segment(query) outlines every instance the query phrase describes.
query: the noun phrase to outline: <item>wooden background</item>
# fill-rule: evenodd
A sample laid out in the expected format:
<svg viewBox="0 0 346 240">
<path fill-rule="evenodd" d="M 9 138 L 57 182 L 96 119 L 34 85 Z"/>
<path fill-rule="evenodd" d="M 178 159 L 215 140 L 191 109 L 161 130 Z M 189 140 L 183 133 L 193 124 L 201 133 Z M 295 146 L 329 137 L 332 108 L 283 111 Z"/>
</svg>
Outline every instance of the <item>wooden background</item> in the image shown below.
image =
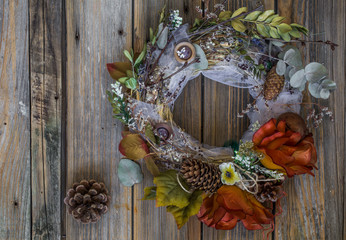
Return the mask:
<svg viewBox="0 0 346 240">
<path fill-rule="evenodd" d="M 153 201 L 141 201 L 144 187 L 153 184 L 150 175 L 143 167 L 145 181 L 131 188 L 121 186 L 116 175 L 118 161 L 121 157 L 117 149 L 123 126 L 112 118 L 111 105 L 107 102 L 105 94 L 112 81 L 105 68 L 105 63 L 123 60 L 122 50 L 132 47 L 139 52 L 147 39 L 149 27 L 157 27 L 159 10 L 166 4 L 169 9 L 179 9 L 186 22 L 192 22 L 197 15 L 195 9 L 197 5 L 211 9 L 214 4 L 223 0 L 212 0 L 208 3 L 200 0 L 31 0 L 2 0 L 0 4 L 0 73 L 0 239 L 96 239 L 157 240 L 262 239 L 262 233 L 246 231 L 240 223 L 233 231 L 218 231 L 205 227 L 194 217 L 178 232 L 173 217 L 161 208 L 155 208 Z M 265 7 L 275 9 L 290 20 L 303 24 L 311 30 L 311 39 L 331 40 L 341 45 L 333 53 L 326 47 L 319 45 L 306 46 L 303 51 L 307 61 L 318 61 L 324 63 L 330 71 L 330 76 L 337 82 L 338 88 L 331 96 L 329 101 L 319 101 L 335 112 L 335 124 L 325 120 L 322 127 L 313 131 L 319 156 L 316 177 L 300 176 L 289 180 L 284 187 L 289 196 L 282 202 L 283 214 L 275 219 L 276 227 L 269 239 L 345 239 L 346 233 L 345 125 L 345 54 L 346 4 L 344 0 L 264 0 Z M 242 110 L 250 100 L 247 91 L 224 86 L 203 78 L 198 78 L 188 84 L 175 106 L 175 119 L 186 131 L 205 143 L 220 146 L 227 140 L 239 140 L 248 123 L 248 119 L 237 119 L 236 114 Z M 84 177 L 104 181 L 111 191 L 112 199 L 110 212 L 95 225 L 81 225 L 67 215 L 62 200 L 68 186 Z M 227 8 L 231 10 L 244 6 L 254 9 L 260 1 L 230 0 Z M 304 100 L 311 101 L 307 95 Z"/>
</svg>

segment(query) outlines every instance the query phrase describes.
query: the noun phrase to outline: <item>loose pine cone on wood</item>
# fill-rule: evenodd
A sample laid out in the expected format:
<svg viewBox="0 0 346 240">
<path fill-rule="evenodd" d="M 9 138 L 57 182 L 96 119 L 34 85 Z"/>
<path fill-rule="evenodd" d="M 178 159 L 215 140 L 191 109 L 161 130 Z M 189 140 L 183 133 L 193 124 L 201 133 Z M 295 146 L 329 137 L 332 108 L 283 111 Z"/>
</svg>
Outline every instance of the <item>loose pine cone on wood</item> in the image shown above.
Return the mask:
<svg viewBox="0 0 346 240">
<path fill-rule="evenodd" d="M 268 200 L 274 202 L 276 202 L 283 194 L 283 181 L 276 180 L 274 181 L 261 181 L 257 182 L 258 186 L 258 191 L 256 195 L 255 196 L 258 201 L 263 202 L 267 201 Z M 265 180 L 266 178 L 265 176 L 261 175 L 257 178 L 260 180 Z"/>
<path fill-rule="evenodd" d="M 74 183 L 72 188 L 67 191 L 67 195 L 64 200 L 64 202 L 67 206 L 69 214 L 71 214 L 75 219 L 80 221 L 83 223 L 92 223 L 96 222 L 100 219 L 102 215 L 106 213 L 109 209 L 110 197 L 104 183 L 93 180 L 83 180 L 78 183 Z"/>
<path fill-rule="evenodd" d="M 213 193 L 222 186 L 221 177 L 221 172 L 219 169 L 219 167 L 213 164 L 209 164 L 196 159 L 187 159 L 182 163 L 180 171 L 183 177 L 190 186 L 192 188 L 198 190 L 202 190 L 208 193 Z"/>
<path fill-rule="evenodd" d="M 276 67 L 273 67 L 269 72 L 266 78 L 263 89 L 263 95 L 265 100 L 272 100 L 277 98 L 277 97 L 283 89 L 285 80 L 284 76 L 279 76 L 276 72 Z"/>
</svg>

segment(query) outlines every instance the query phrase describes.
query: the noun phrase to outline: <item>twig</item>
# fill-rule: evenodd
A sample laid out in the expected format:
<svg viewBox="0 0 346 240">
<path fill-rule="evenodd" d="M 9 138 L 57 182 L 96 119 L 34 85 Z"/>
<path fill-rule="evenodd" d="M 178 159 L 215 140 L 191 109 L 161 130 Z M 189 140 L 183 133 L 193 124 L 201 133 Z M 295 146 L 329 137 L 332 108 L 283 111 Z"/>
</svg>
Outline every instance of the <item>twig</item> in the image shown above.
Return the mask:
<svg viewBox="0 0 346 240">
<path fill-rule="evenodd" d="M 162 81 L 166 80 L 177 74 L 191 65 L 197 62 L 199 62 L 199 58 L 197 58 L 191 62 L 187 64 L 186 62 L 183 66 L 183 67 L 178 70 L 167 77 L 163 79 L 162 80 Z"/>
<path fill-rule="evenodd" d="M 334 50 L 335 50 L 335 48 L 339 46 L 339 45 L 328 40 L 327 41 L 317 40 L 303 40 L 299 39 L 287 41 L 279 39 L 271 38 L 265 38 L 265 40 L 276 41 L 286 43 L 300 43 L 304 44 L 308 43 L 315 44 L 323 44 L 330 45 L 331 49 Z"/>
</svg>

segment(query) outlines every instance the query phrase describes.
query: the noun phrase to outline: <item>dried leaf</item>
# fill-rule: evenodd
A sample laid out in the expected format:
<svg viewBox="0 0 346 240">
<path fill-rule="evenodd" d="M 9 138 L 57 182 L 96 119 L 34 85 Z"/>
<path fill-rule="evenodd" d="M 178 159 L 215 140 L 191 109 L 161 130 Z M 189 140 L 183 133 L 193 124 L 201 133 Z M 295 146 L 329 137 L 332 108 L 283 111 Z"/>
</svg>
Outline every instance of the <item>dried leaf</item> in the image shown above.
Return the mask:
<svg viewBox="0 0 346 240">
<path fill-rule="evenodd" d="M 157 187 L 155 186 L 151 186 L 153 187 L 145 187 L 144 190 L 144 198 L 143 196 L 142 200 L 155 200 L 156 198 L 156 191 Z"/>
<path fill-rule="evenodd" d="M 146 166 L 150 173 L 155 177 L 159 176 L 160 174 L 159 168 L 158 168 L 153 159 L 149 156 L 144 158 L 146 159 L 145 160 Z"/>
<path fill-rule="evenodd" d="M 182 208 L 181 208 L 174 206 L 168 206 L 167 209 L 168 212 L 172 213 L 176 221 L 179 230 L 185 223 L 186 223 L 191 216 L 196 215 L 199 211 L 202 204 L 203 199 L 202 196 L 202 191 L 196 191 L 191 194 L 191 195 L 189 199 L 189 203 L 186 207 Z"/>
<path fill-rule="evenodd" d="M 182 189 L 177 181 L 177 172 L 174 170 L 169 170 L 167 171 L 162 173 L 157 177 L 154 178 L 154 183 L 157 187 L 156 198 L 156 205 L 157 207 L 166 206 L 171 206 L 171 205 L 175 206 L 179 208 L 183 208 L 189 205 L 189 200 L 190 194 L 186 192 Z"/>
<path fill-rule="evenodd" d="M 128 134 L 122 139 L 119 145 L 119 150 L 123 155 L 132 160 L 139 160 L 143 158 L 150 152 L 146 143 L 141 137 L 140 135 L 136 134 Z"/>
<path fill-rule="evenodd" d="M 141 171 L 140 166 L 136 163 L 128 159 L 121 159 L 118 166 L 118 171 L 117 171 L 120 182 L 124 185 L 129 187 L 134 185 L 134 184 L 142 182 L 143 178 L 143 175 Z"/>
</svg>

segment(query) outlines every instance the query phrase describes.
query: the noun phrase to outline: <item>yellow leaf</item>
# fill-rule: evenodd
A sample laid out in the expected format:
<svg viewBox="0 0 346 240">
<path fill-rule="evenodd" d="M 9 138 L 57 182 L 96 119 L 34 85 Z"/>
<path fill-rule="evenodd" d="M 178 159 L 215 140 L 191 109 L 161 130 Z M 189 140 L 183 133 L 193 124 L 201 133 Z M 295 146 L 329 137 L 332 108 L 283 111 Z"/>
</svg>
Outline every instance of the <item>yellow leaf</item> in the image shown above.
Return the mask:
<svg viewBox="0 0 346 240">
<path fill-rule="evenodd" d="M 177 172 L 174 170 L 169 170 L 167 171 L 162 173 L 157 177 L 154 178 L 154 183 L 157 187 L 156 198 L 156 205 L 157 207 L 174 205 L 179 208 L 183 208 L 187 206 L 189 204 L 189 200 L 190 194 L 186 192 L 182 189 L 177 181 Z"/>
<path fill-rule="evenodd" d="M 145 161 L 146 165 L 147 168 L 154 177 L 156 177 L 160 175 L 160 173 L 159 169 L 152 158 L 149 156 L 147 157 L 145 157 Z"/>
<path fill-rule="evenodd" d="M 246 26 L 239 20 L 234 20 L 230 22 L 232 23 L 231 24 L 234 29 L 239 32 L 245 32 L 246 30 Z"/>
<path fill-rule="evenodd" d="M 148 187 L 144 188 L 144 198 L 143 196 L 142 200 L 155 200 L 156 196 L 156 186 L 151 186 L 153 187 Z"/>
<path fill-rule="evenodd" d="M 203 200 L 202 195 L 202 191 L 196 191 L 191 194 L 191 195 L 189 199 L 189 205 L 183 208 L 181 208 L 174 206 L 168 206 L 167 209 L 168 212 L 172 213 L 176 221 L 176 223 L 179 229 L 187 222 L 190 217 L 197 214 L 198 213 L 201 206 Z"/>
<path fill-rule="evenodd" d="M 219 14 L 219 19 L 222 21 L 224 21 L 230 18 L 231 16 L 231 12 L 229 11 L 224 11 Z"/>
<path fill-rule="evenodd" d="M 247 12 L 247 7 L 243 7 L 241 8 L 240 8 L 233 13 L 231 17 L 233 18 L 242 14 L 243 13 Z"/>
<path fill-rule="evenodd" d="M 140 135 L 136 134 L 126 134 L 120 142 L 119 146 L 119 150 L 123 155 L 132 160 L 139 160 L 145 157 L 150 152 L 146 143 L 141 137 Z"/>
</svg>

